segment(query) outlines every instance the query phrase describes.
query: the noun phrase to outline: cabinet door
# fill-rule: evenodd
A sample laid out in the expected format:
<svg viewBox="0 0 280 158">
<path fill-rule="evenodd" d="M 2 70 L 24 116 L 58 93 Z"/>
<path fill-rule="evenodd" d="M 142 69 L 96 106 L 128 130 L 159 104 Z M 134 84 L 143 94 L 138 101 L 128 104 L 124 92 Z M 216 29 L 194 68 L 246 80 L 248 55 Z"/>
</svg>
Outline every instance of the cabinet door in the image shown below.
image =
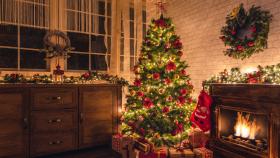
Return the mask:
<svg viewBox="0 0 280 158">
<path fill-rule="evenodd" d="M 28 97 L 24 89 L 21 90 L 13 88 L 15 89 L 0 89 L 0 146 L 0 157 L 9 157 L 18 158 L 16 157 L 22 158 L 27 157 L 28 146 L 27 142 L 28 130 L 28 117 L 27 112 L 28 110 L 26 106 L 27 105 L 26 101 Z"/>
<path fill-rule="evenodd" d="M 99 86 L 97 87 L 84 87 L 80 88 L 80 109 L 79 107 L 80 113 L 80 126 L 79 130 L 80 134 L 79 145 L 80 148 L 95 146 L 102 145 L 109 145 L 111 141 L 111 137 L 114 130 L 114 115 L 116 114 L 117 108 L 118 103 L 117 88 L 113 87 Z"/>
</svg>

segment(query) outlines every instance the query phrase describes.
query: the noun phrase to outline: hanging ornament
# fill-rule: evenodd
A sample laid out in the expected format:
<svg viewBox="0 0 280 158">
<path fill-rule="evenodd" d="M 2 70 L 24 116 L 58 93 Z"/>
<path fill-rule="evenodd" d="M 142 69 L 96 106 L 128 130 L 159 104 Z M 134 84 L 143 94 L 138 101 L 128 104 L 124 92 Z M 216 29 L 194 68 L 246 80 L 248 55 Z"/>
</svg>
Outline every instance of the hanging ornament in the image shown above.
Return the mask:
<svg viewBox="0 0 280 158">
<path fill-rule="evenodd" d="M 147 74 L 147 78 L 149 79 L 152 78 L 153 75 L 151 74 Z"/>
<path fill-rule="evenodd" d="M 158 73 L 154 73 L 153 76 L 154 81 L 155 80 L 159 80 L 160 78 L 160 74 Z"/>
<path fill-rule="evenodd" d="M 166 91 L 162 88 L 160 88 L 158 92 L 160 93 L 158 94 L 162 94 Z"/>
<path fill-rule="evenodd" d="M 130 90 L 130 95 L 133 96 L 137 93 L 133 90 Z"/>
<path fill-rule="evenodd" d="M 166 71 L 168 72 L 176 70 L 176 64 L 174 62 L 170 61 L 169 61 L 166 66 Z"/>
<path fill-rule="evenodd" d="M 180 75 L 176 74 L 174 75 L 174 79 L 179 79 L 180 77 Z"/>
</svg>

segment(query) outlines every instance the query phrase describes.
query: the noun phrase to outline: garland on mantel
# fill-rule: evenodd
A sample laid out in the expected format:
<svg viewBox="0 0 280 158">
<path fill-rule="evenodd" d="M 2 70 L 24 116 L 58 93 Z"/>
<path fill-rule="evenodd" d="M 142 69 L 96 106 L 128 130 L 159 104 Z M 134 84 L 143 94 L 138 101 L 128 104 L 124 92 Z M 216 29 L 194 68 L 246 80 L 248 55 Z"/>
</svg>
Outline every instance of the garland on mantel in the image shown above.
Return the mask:
<svg viewBox="0 0 280 158">
<path fill-rule="evenodd" d="M 113 84 L 118 84 L 123 86 L 127 86 L 128 85 L 128 81 L 121 77 L 111 75 L 103 73 L 97 72 L 89 72 L 91 71 L 87 72 L 78 77 L 70 76 L 63 76 L 64 80 L 61 82 L 59 83 L 70 84 L 93 84 L 97 82 L 95 81 L 99 81 L 103 80 Z M 52 75 L 42 75 L 36 74 L 31 77 L 27 77 L 22 75 L 23 74 L 17 74 L 13 73 L 15 74 L 6 74 L 0 81 L 0 83 L 30 83 L 39 84 L 46 83 L 44 84 L 51 83 L 57 83 L 52 79 Z"/>
<path fill-rule="evenodd" d="M 232 68 L 229 72 L 226 68 L 222 73 L 221 71 L 219 74 L 212 77 L 208 80 L 206 80 L 204 81 L 204 85 L 207 85 L 211 83 L 230 83 L 228 84 L 237 83 L 249 83 L 268 84 L 280 84 L 280 63 L 275 65 L 270 65 L 263 67 L 259 65 L 257 68 L 257 71 L 256 71 L 249 73 L 242 73 L 238 67 Z"/>
</svg>

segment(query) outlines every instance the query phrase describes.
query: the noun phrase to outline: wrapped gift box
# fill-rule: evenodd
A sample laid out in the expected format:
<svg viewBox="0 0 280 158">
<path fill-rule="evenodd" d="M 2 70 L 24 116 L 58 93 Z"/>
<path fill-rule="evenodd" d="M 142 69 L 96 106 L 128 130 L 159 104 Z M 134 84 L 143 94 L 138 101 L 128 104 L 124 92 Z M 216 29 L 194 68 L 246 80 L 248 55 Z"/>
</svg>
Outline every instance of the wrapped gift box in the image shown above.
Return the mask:
<svg viewBox="0 0 280 158">
<path fill-rule="evenodd" d="M 139 158 L 167 158 L 168 152 L 167 148 L 157 148 L 159 149 L 155 149 L 155 150 L 150 152 L 146 154 L 142 152 L 139 153 Z"/>
<path fill-rule="evenodd" d="M 170 158 L 194 158 L 195 155 L 194 154 L 190 149 L 177 150 L 177 149 L 170 148 L 169 150 L 169 154 Z"/>
<path fill-rule="evenodd" d="M 123 136 L 120 134 L 115 134 L 117 135 L 113 135 L 112 138 L 112 149 L 118 153 L 121 153 L 122 147 L 121 145 L 122 143 Z"/>
<path fill-rule="evenodd" d="M 205 133 L 202 131 L 198 129 L 196 129 L 192 130 L 189 134 L 188 142 L 189 140 L 189 142 L 192 146 L 194 148 L 204 147 L 207 143 L 209 139 L 209 135 L 210 135 L 209 133 Z"/>
<path fill-rule="evenodd" d="M 213 158 L 213 152 L 210 150 L 206 148 L 202 147 L 203 148 L 197 148 L 193 150 L 195 154 L 195 158 Z"/>
<path fill-rule="evenodd" d="M 134 149 L 134 139 L 132 137 L 124 136 L 122 140 L 121 146 L 122 148 L 121 152 L 122 156 L 122 158 L 136 158 L 136 154 L 137 154 L 135 150 Z"/>
</svg>

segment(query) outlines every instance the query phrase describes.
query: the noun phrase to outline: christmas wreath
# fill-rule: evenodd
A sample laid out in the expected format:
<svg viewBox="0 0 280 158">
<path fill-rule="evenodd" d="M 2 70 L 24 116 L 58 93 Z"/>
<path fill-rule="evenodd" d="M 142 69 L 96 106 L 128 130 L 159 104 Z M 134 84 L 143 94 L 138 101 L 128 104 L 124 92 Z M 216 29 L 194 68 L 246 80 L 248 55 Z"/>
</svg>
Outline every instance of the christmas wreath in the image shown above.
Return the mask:
<svg viewBox="0 0 280 158">
<path fill-rule="evenodd" d="M 242 59 L 248 58 L 252 55 L 261 51 L 265 48 L 267 48 L 267 41 L 269 29 L 269 25 L 273 16 L 267 11 L 262 10 L 258 7 L 252 6 L 247 13 L 242 4 L 239 5 L 239 6 L 233 9 L 231 13 L 227 15 L 226 20 L 226 26 L 222 27 L 220 39 L 224 42 L 225 46 L 229 46 L 225 52 L 225 55 L 232 57 L 236 59 Z"/>
<path fill-rule="evenodd" d="M 51 30 L 53 31 L 49 31 L 44 37 L 44 43 L 45 49 L 42 51 L 47 53 L 46 58 L 49 59 L 56 57 L 68 57 L 68 53 L 72 50 L 74 50 L 74 49 L 71 45 L 70 39 L 68 37 L 64 32 L 56 30 Z"/>
</svg>

